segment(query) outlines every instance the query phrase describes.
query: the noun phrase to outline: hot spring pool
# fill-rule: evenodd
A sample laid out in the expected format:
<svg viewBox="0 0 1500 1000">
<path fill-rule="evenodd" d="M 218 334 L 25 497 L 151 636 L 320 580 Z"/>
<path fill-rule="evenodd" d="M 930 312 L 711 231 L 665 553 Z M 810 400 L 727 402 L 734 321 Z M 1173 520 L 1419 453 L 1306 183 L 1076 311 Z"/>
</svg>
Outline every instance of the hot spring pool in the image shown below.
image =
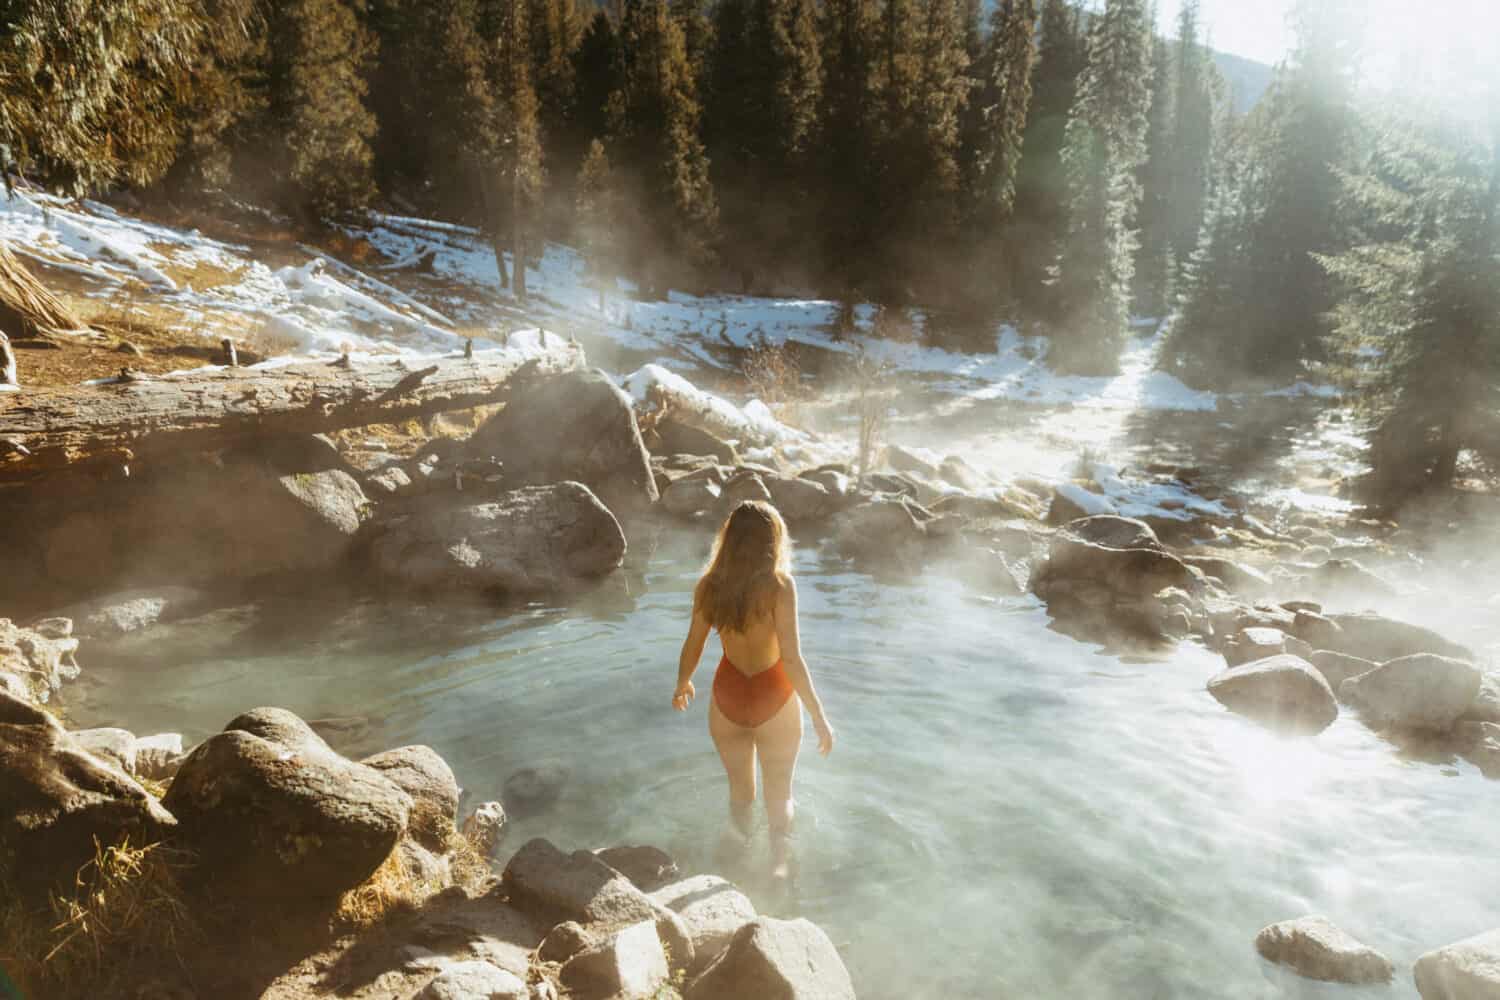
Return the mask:
<svg viewBox="0 0 1500 1000">
<path fill-rule="evenodd" d="M 759 879 L 765 848 L 724 873 L 739 881 L 764 913 L 808 916 L 829 930 L 865 998 L 1415 997 L 1409 966 L 1421 952 L 1500 925 L 1500 794 L 1467 763 L 1411 762 L 1350 717 L 1311 741 L 1283 741 L 1224 711 L 1203 689 L 1219 658 L 1190 646 L 1165 663 L 1128 663 L 1051 632 L 1034 603 L 989 601 L 936 576 L 901 584 L 874 580 L 810 550 L 798 554 L 804 647 L 841 741 L 827 761 L 813 753 L 810 726 L 798 778 L 798 878 L 782 890 Z M 568 609 L 538 606 L 503 611 L 297 599 L 217 616 L 207 629 L 174 629 L 147 645 L 81 652 L 86 678 L 74 725 L 115 724 L 143 733 L 177 729 L 197 740 L 249 707 L 275 703 L 307 717 L 366 717 L 361 753 L 416 742 L 431 744 L 452 764 L 472 803 L 495 797 L 515 770 L 547 762 L 569 773 L 558 802 L 544 814 L 512 821 L 507 848 L 544 834 L 565 848 L 655 843 L 690 869 L 720 870 L 712 857 L 725 812 L 724 780 L 706 731 L 706 691 L 717 643 L 703 657 L 699 702 L 684 716 L 668 705 L 703 538 L 686 538 L 657 551 L 628 596 L 593 596 Z M 1265 923 L 1320 912 L 1397 962 L 1394 988 L 1332 987 L 1287 977 L 1258 959 L 1251 940 Z"/>
</svg>

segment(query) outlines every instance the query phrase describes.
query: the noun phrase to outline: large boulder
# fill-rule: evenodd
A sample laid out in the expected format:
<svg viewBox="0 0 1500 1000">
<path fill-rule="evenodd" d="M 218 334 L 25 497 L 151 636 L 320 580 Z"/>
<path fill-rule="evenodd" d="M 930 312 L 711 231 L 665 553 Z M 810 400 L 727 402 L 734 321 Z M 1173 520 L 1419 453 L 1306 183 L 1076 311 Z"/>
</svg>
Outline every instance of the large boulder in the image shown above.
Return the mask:
<svg viewBox="0 0 1500 1000">
<path fill-rule="evenodd" d="M 1264 659 L 1289 651 L 1286 646 L 1288 637 L 1278 629 L 1259 627 L 1244 628 L 1226 638 L 1222 650 L 1228 666 L 1234 667 Z"/>
<path fill-rule="evenodd" d="M 1258 952 L 1269 961 L 1289 967 L 1302 976 L 1317 980 L 1354 984 L 1387 983 L 1394 978 L 1394 966 L 1384 955 L 1364 945 L 1323 917 L 1310 916 L 1269 925 L 1256 936 L 1255 943 Z"/>
<path fill-rule="evenodd" d="M 639 888 L 646 892 L 651 893 L 675 882 L 680 874 L 679 867 L 670 855 L 658 848 L 648 845 L 622 845 L 594 851 L 596 856 L 626 877 Z"/>
<path fill-rule="evenodd" d="M 562 965 L 558 978 L 572 1000 L 648 1000 L 670 975 L 668 959 L 654 921 L 644 920 L 621 929 L 600 943 L 587 948 Z"/>
<path fill-rule="evenodd" d="M 1496 723 L 1500 725 L 1500 673 L 1485 673 L 1482 679 L 1479 693 L 1470 708 L 1462 717 L 1464 721 Z"/>
<path fill-rule="evenodd" d="M 504 409 L 481 425 L 469 439 L 467 449 L 471 455 L 493 456 L 503 463 L 506 484 L 518 486 L 573 481 L 584 483 L 613 511 L 625 517 L 659 498 L 648 455 L 635 419 L 631 399 L 603 372 L 596 369 L 566 372 L 528 381 L 514 389 Z"/>
<path fill-rule="evenodd" d="M 1378 663 L 1330 650 L 1316 650 L 1308 659 L 1324 676 L 1336 694 L 1340 694 L 1343 681 L 1360 676 L 1379 667 Z"/>
<path fill-rule="evenodd" d="M 87 752 L 73 741 L 53 716 L 38 707 L 0 692 L 0 817 L 0 882 L 7 879 L 29 894 L 69 884 L 80 867 L 94 858 L 97 847 L 115 844 L 127 837 L 135 844 L 151 843 L 167 835 L 176 824 L 174 817 L 141 786 L 110 761 Z"/>
<path fill-rule="evenodd" d="M 298 717 L 281 709 L 259 709 L 233 720 L 224 731 L 201 743 L 182 764 L 162 803 L 179 819 L 183 839 L 200 856 L 202 873 L 224 893 L 288 901 L 324 902 L 363 882 L 383 863 L 406 830 L 413 803 L 411 797 L 381 772 L 338 755 Z"/>
<path fill-rule="evenodd" d="M 136 586 L 157 582 L 186 585 L 242 580 L 271 575 L 326 571 L 340 564 L 350 552 L 370 505 L 358 482 L 341 468 L 289 470 L 256 453 L 235 452 L 216 462 L 203 458 L 114 484 L 44 527 L 41 543 L 47 575 L 54 583 L 75 587 L 85 579 L 96 589 L 126 577 Z"/>
<path fill-rule="evenodd" d="M 72 623 L 69 619 L 53 617 L 28 628 L 21 628 L 8 619 L 0 618 L 0 692 L 23 700 L 44 702 L 59 689 L 64 681 L 76 678 L 81 673 L 74 657 L 80 641 L 72 635 Z"/>
<path fill-rule="evenodd" d="M 1311 664 L 1291 654 L 1281 654 L 1223 671 L 1208 682 L 1208 691 L 1229 710 L 1275 728 L 1295 732 L 1320 732 L 1338 717 L 1337 701 L 1326 680 Z"/>
<path fill-rule="evenodd" d="M 719 464 L 734 466 L 740 464 L 740 457 L 734 445 L 694 425 L 677 420 L 668 414 L 657 420 L 645 438 L 645 444 L 652 455 L 675 454 L 702 455 L 712 456 Z"/>
<path fill-rule="evenodd" d="M 821 929 L 805 919 L 785 920 L 762 917 L 740 928 L 725 951 L 686 989 L 685 1000 L 853 1000 L 855 994 L 850 976 L 831 941 Z"/>
<path fill-rule="evenodd" d="M 1185 563 L 1201 570 L 1206 576 L 1217 579 L 1228 591 L 1246 598 L 1258 597 L 1270 591 L 1274 584 L 1269 576 L 1255 568 L 1223 557 L 1186 554 L 1181 556 Z"/>
<path fill-rule="evenodd" d="M 1476 658 L 1470 649 L 1447 639 L 1432 630 L 1371 613 L 1329 614 L 1328 620 L 1339 627 L 1337 633 L 1327 632 L 1318 636 L 1302 635 L 1318 648 L 1330 649 L 1380 663 L 1419 653 L 1428 653 L 1472 662 Z"/>
<path fill-rule="evenodd" d="M 719 509 L 722 487 L 716 476 L 708 474 L 691 474 L 672 481 L 661 493 L 660 500 L 662 509 L 676 517 L 695 518 Z"/>
<path fill-rule="evenodd" d="M 1479 670 L 1468 662 L 1429 654 L 1415 654 L 1394 659 L 1371 671 L 1345 681 L 1340 687 L 1340 696 L 1357 709 L 1368 722 L 1403 729 L 1441 731 L 1449 729 L 1474 703 L 1479 693 L 1481 678 Z"/>
<path fill-rule="evenodd" d="M 704 967 L 726 949 L 738 931 L 756 918 L 756 912 L 749 898 L 724 879 L 710 875 L 700 875 L 670 884 L 651 893 L 651 898 L 675 912 L 685 922 L 693 941 L 696 958 L 696 969 Z"/>
<path fill-rule="evenodd" d="M 849 558 L 880 564 L 910 567 L 921 560 L 921 550 L 928 539 L 927 525 L 936 517 L 907 496 L 879 495 L 842 513 L 835 527 L 834 540 L 839 551 Z"/>
<path fill-rule="evenodd" d="M 1074 483 L 1062 483 L 1055 488 L 1046 516 L 1046 523 L 1060 526 L 1086 517 L 1117 514 L 1117 509 L 1111 501 Z"/>
<path fill-rule="evenodd" d="M 448 836 L 455 827 L 461 790 L 449 765 L 432 748 L 422 745 L 412 745 L 385 751 L 363 759 L 360 763 L 381 773 L 411 797 L 414 806 L 410 820 L 411 832 L 427 848 L 441 852 L 446 849 Z"/>
<path fill-rule="evenodd" d="M 1495 1000 L 1500 997 L 1500 927 L 1425 954 L 1419 958 L 1414 967 L 1415 984 L 1423 1000 Z"/>
<path fill-rule="evenodd" d="M 464 590 L 524 594 L 555 591 L 609 574 L 623 563 L 627 543 L 617 519 L 587 487 L 573 481 L 553 485 L 523 488 L 504 493 L 491 502 L 473 503 L 459 494 L 435 494 L 421 499 L 405 512 L 394 514 L 378 525 L 381 530 L 370 546 L 370 560 L 377 575 L 388 583 L 419 590 Z"/>
<path fill-rule="evenodd" d="M 787 521 L 793 524 L 803 524 L 821 520 L 835 511 L 836 501 L 825 486 L 804 478 L 771 475 L 761 477 L 771 497 L 772 503 Z"/>
</svg>

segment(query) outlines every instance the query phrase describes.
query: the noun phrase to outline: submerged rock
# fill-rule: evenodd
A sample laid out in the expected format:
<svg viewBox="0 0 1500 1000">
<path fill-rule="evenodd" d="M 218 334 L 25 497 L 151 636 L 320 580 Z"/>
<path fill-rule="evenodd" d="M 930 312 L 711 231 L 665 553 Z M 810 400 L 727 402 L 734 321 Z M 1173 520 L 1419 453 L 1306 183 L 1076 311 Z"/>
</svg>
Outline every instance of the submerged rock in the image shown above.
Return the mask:
<svg viewBox="0 0 1500 1000">
<path fill-rule="evenodd" d="M 545 812 L 555 804 L 570 776 L 570 769 L 559 761 L 543 761 L 535 765 L 517 770 L 505 780 L 502 797 L 507 813 L 522 818 Z"/>
<path fill-rule="evenodd" d="M 1414 967 L 1415 984 L 1423 1000 L 1494 1000 L 1500 996 L 1500 927 L 1425 954 L 1419 958 Z"/>
<path fill-rule="evenodd" d="M 1472 664 L 1442 656 L 1417 654 L 1391 660 L 1374 670 L 1345 681 L 1340 688 L 1341 697 L 1357 709 L 1368 722 L 1404 729 L 1441 731 L 1449 729 L 1474 703 L 1480 691 L 1480 673 Z"/>
<path fill-rule="evenodd" d="M 634 413 L 631 400 L 604 372 L 596 369 L 566 372 L 532 380 L 516 387 L 504 409 L 481 425 L 470 438 L 465 449 L 473 456 L 493 456 L 503 464 L 507 485 L 518 486 L 574 481 L 583 483 L 613 511 L 624 517 L 658 500 L 658 492 Z"/>
<path fill-rule="evenodd" d="M 1263 929 L 1255 939 L 1256 950 L 1267 960 L 1289 967 L 1302 976 L 1323 981 L 1359 984 L 1390 982 L 1394 976 L 1394 966 L 1384 955 L 1362 944 L 1322 916 L 1309 916 L 1272 925 Z"/>
<path fill-rule="evenodd" d="M 739 929 L 724 953 L 685 990 L 685 1000 L 854 1000 L 855 994 L 849 974 L 832 943 L 821 929 L 805 919 L 787 920 L 761 917 Z"/>
<path fill-rule="evenodd" d="M 127 837 L 135 844 L 151 843 L 166 836 L 177 823 L 169 811 L 114 763 L 90 753 L 74 742 L 49 712 L 0 692 L 0 815 L 0 858 L 8 869 L 0 872 L 26 893 L 70 886 L 79 868 L 94 858 L 98 848 L 117 844 Z"/>
<path fill-rule="evenodd" d="M 420 590 L 465 590 L 523 594 L 555 591 L 611 573 L 623 563 L 627 543 L 617 520 L 589 489 L 574 481 L 554 485 L 524 488 L 505 493 L 492 502 L 473 504 L 460 494 L 436 494 L 417 501 L 409 511 L 391 516 L 377 526 L 382 530 L 369 547 L 373 570 L 387 583 Z"/>
<path fill-rule="evenodd" d="M 1208 681 L 1208 691 L 1228 709 L 1274 728 L 1297 732 L 1320 732 L 1338 718 L 1337 702 L 1326 680 L 1311 664 L 1291 654 L 1281 654 L 1226 670 Z"/>
<path fill-rule="evenodd" d="M 164 586 L 118 592 L 73 605 L 57 613 L 74 620 L 76 634 L 87 639 L 115 639 L 192 613 L 203 605 L 206 597 L 202 591 L 187 587 Z"/>
<path fill-rule="evenodd" d="M 225 730 L 203 742 L 186 758 L 162 802 L 180 821 L 183 840 L 199 855 L 202 872 L 223 892 L 251 897 L 324 902 L 363 882 L 381 865 L 406 830 L 413 800 L 381 772 L 337 755 L 297 716 L 280 709 L 260 709 L 233 720 Z"/>
</svg>

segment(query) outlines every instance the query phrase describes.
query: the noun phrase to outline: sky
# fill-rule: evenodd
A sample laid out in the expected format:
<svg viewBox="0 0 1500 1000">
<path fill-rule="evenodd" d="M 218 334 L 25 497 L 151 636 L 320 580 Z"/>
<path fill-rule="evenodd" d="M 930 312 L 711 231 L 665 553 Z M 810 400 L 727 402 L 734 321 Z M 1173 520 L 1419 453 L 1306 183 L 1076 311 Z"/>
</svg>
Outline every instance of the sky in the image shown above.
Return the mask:
<svg viewBox="0 0 1500 1000">
<path fill-rule="evenodd" d="M 1291 46 L 1292 36 L 1288 26 L 1287 13 L 1291 6 L 1291 0 L 1201 0 L 1201 17 L 1214 48 L 1272 65 L 1280 61 Z M 1175 33 L 1175 26 L 1182 0 L 1159 0 L 1158 15 L 1158 29 L 1169 36 Z"/>
</svg>

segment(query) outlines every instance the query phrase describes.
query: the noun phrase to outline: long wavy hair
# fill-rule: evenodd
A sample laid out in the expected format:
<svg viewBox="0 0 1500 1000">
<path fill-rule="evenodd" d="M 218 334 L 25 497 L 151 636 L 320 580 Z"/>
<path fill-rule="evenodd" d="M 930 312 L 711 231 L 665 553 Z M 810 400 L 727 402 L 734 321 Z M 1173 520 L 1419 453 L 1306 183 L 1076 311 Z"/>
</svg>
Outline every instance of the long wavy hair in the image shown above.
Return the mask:
<svg viewBox="0 0 1500 1000">
<path fill-rule="evenodd" d="M 790 571 L 790 548 L 786 526 L 779 512 L 768 503 L 761 501 L 742 501 L 728 516 L 717 534 L 707 566 L 695 589 L 693 610 L 719 631 L 743 632 L 752 624 L 770 618 L 784 578 Z"/>
</svg>

